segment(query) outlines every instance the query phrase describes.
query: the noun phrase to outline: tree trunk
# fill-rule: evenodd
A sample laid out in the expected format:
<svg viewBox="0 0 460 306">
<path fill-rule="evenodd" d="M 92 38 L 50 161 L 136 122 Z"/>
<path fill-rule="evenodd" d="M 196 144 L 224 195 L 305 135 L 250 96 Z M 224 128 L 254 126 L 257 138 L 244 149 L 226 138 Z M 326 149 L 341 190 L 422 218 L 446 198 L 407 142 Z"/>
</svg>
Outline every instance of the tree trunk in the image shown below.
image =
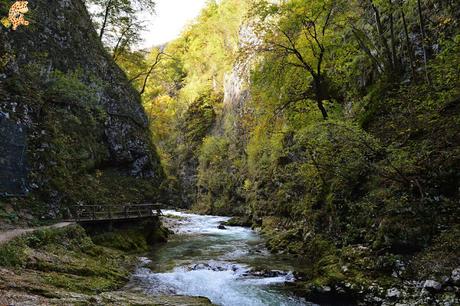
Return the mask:
<svg viewBox="0 0 460 306">
<path fill-rule="evenodd" d="M 120 34 L 119 40 L 118 38 L 117 43 L 112 53 L 112 57 L 115 62 L 117 61 L 118 55 L 118 50 L 120 46 L 121 42 L 124 37 L 124 32 L 121 36 Z"/>
<path fill-rule="evenodd" d="M 396 68 L 397 66 L 398 58 L 396 50 L 396 43 L 394 27 L 393 7 L 393 3 L 392 0 L 388 0 L 390 8 L 389 18 L 390 26 L 390 32 L 391 38 L 390 36 L 391 45 L 392 59 L 393 67 Z"/>
<path fill-rule="evenodd" d="M 373 4 L 372 0 L 370 0 L 370 4 L 374 12 L 375 19 L 379 36 L 380 41 L 384 48 L 385 55 L 387 59 L 388 63 L 388 66 L 392 72 L 394 69 L 394 67 L 392 58 L 392 54 L 386 38 L 381 19 L 380 13 L 377 7 Z"/>
<path fill-rule="evenodd" d="M 322 114 L 324 120 L 327 120 L 328 118 L 328 114 L 323 104 L 323 100 L 319 98 L 317 101 L 318 108 L 319 108 Z"/>
<path fill-rule="evenodd" d="M 99 38 L 102 42 L 102 38 L 104 34 L 106 26 L 107 26 L 108 18 L 111 8 L 112 0 L 108 0 L 107 3 L 104 15 L 104 19 L 101 27 L 99 35 Z"/>
<path fill-rule="evenodd" d="M 142 88 L 140 92 L 141 97 L 144 93 L 145 92 L 149 77 L 150 77 L 155 67 L 157 66 L 161 59 L 161 57 L 163 54 L 163 52 L 159 52 L 156 57 L 155 61 L 154 62 L 151 66 L 144 79 Z"/>
<path fill-rule="evenodd" d="M 119 39 L 118 37 L 117 43 L 114 49 L 112 54 L 112 58 L 116 61 L 118 57 L 118 51 L 121 46 L 123 39 L 128 32 L 131 28 L 132 24 L 129 24 L 127 28 L 121 33 Z"/>
<path fill-rule="evenodd" d="M 418 11 L 419 19 L 419 25 L 422 38 L 423 53 L 424 59 L 425 76 L 428 84 L 431 85 L 431 80 L 428 69 L 428 49 L 426 45 L 426 37 L 424 21 L 422 10 L 421 1 L 417 0 Z"/>
<path fill-rule="evenodd" d="M 408 55 L 410 63 L 413 81 L 417 80 L 416 79 L 416 75 L 415 66 L 414 56 L 412 46 L 409 35 L 406 18 L 405 16 L 404 9 L 402 6 L 402 2 L 400 8 L 402 21 L 404 30 L 407 48 Z"/>
<path fill-rule="evenodd" d="M 378 60 L 372 53 L 372 52 L 360 36 L 360 34 L 364 34 L 359 30 L 354 27 L 353 26 L 352 31 L 352 32 L 359 45 L 361 48 L 367 55 L 371 60 L 375 67 L 378 73 L 384 71 L 384 67 L 382 65 Z"/>
<path fill-rule="evenodd" d="M 322 114 L 324 120 L 328 120 L 328 114 L 324 106 L 323 102 L 327 96 L 325 88 L 326 81 L 325 80 L 321 75 L 316 75 L 316 78 L 314 75 L 314 89 L 315 97 L 317 104 L 318 107 Z"/>
</svg>

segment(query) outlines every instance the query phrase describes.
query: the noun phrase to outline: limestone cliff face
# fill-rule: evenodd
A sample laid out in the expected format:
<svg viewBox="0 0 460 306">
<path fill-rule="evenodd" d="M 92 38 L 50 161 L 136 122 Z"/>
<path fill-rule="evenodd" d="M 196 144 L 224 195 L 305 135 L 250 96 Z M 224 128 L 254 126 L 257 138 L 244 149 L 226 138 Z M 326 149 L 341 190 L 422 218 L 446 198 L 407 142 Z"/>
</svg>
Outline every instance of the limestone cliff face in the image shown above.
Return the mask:
<svg viewBox="0 0 460 306">
<path fill-rule="evenodd" d="M 83 2 L 79 0 L 37 0 L 29 3 L 30 13 L 26 16 L 31 22 L 30 27 L 21 27 L 16 31 L 0 30 L 0 116 L 5 120 L 16 123 L 27 131 L 27 159 L 29 176 L 26 187 L 30 198 L 46 202 L 54 215 L 59 212 L 60 204 L 90 203 L 152 200 L 163 177 L 163 173 L 149 135 L 147 118 L 141 105 L 139 95 L 130 85 L 125 75 L 105 51 L 97 36 Z M 138 178 L 131 182 L 130 176 Z"/>
<path fill-rule="evenodd" d="M 240 58 L 234 64 L 231 72 L 225 75 L 224 92 L 224 102 L 223 118 L 220 125 L 216 127 L 215 131 L 219 134 L 225 133 L 235 140 L 233 141 L 238 148 L 238 151 L 242 153 L 242 150 L 249 140 L 250 133 L 245 127 L 243 123 L 246 116 L 250 116 L 252 110 L 248 107 L 247 103 L 250 99 L 250 93 L 249 89 L 250 83 L 250 72 L 256 57 L 256 52 L 247 50 L 255 50 L 258 44 L 260 44 L 260 40 L 254 32 L 254 30 L 250 22 L 241 25 L 239 36 L 239 49 L 245 51 L 245 56 Z M 228 129 L 225 131 L 224 127 Z"/>
<path fill-rule="evenodd" d="M 216 153 L 224 162 L 214 164 L 206 162 L 197 166 L 198 172 L 196 183 L 196 208 L 213 214 L 221 214 L 228 215 L 233 214 L 240 215 L 245 212 L 246 206 L 245 189 L 241 187 L 245 181 L 247 173 L 245 168 L 247 153 L 246 149 L 251 136 L 250 124 L 253 119 L 253 110 L 249 102 L 251 98 L 250 93 L 250 76 L 257 53 L 248 51 L 260 42 L 255 33 L 250 23 L 241 24 L 239 35 L 239 47 L 244 55 L 239 57 L 233 64 L 232 69 L 225 76 L 223 91 L 223 104 L 222 113 L 218 116 L 209 133 L 214 139 L 216 147 L 225 146 L 225 150 Z M 218 176 L 220 181 L 211 179 Z"/>
</svg>

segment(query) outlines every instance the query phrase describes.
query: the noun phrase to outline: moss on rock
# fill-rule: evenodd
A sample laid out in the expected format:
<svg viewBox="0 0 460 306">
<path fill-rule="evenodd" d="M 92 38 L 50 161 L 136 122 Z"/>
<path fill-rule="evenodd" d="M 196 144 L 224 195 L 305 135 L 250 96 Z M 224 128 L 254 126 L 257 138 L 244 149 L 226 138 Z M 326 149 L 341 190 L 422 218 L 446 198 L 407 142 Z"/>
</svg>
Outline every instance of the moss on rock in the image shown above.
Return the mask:
<svg viewBox="0 0 460 306">
<path fill-rule="evenodd" d="M 141 223 L 138 227 L 114 229 L 112 232 L 98 233 L 89 230 L 94 236 L 89 236 L 83 227 L 76 225 L 71 225 L 64 228 L 38 230 L 32 233 L 21 236 L 5 244 L 0 246 L 0 303 L 24 302 L 36 304 L 57 305 L 67 304 L 78 305 L 110 304 L 121 305 L 210 305 L 209 300 L 203 298 L 172 296 L 159 297 L 147 296 L 141 293 L 132 291 L 116 291 L 127 283 L 132 272 L 138 263 L 136 253 L 147 251 L 153 243 L 164 242 L 168 232 L 156 220 Z"/>
<path fill-rule="evenodd" d="M 15 268 L 17 275 L 32 273 L 38 277 L 45 284 L 72 292 L 83 293 L 95 293 L 120 288 L 129 278 L 130 272 L 137 262 L 136 258 L 127 256 L 120 252 L 113 249 L 95 245 L 83 228 L 77 225 L 73 225 L 60 229 L 50 229 L 38 230 L 15 239 L 7 244 L 0 246 L 0 265 L 7 268 Z"/>
<path fill-rule="evenodd" d="M 163 179 L 163 173 L 155 148 L 152 143 L 147 119 L 140 102 L 140 96 L 130 84 L 125 75 L 107 53 L 97 36 L 83 1 L 56 1 L 52 3 L 40 0 L 28 3 L 34 19 L 29 27 L 23 27 L 13 32 L 0 30 L 0 52 L 1 56 L 0 73 L 2 77 L 0 84 L 0 112 L 10 120 L 22 125 L 27 132 L 27 160 L 29 172 L 27 186 L 29 193 L 27 197 L 5 199 L 6 205 L 13 206 L 18 217 L 32 223 L 38 220 L 54 219 L 65 216 L 67 207 L 81 203 L 94 204 L 142 203 L 156 201 L 160 196 L 159 187 Z"/>
</svg>

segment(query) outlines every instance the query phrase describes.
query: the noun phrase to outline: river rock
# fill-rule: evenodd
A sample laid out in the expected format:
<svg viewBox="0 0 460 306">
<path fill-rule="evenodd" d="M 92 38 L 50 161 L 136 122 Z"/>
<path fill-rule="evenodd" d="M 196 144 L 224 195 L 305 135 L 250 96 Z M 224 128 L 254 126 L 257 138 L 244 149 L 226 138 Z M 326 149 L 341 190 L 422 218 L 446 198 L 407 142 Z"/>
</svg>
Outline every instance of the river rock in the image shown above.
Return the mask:
<svg viewBox="0 0 460 306">
<path fill-rule="evenodd" d="M 438 282 L 433 280 L 426 280 L 423 286 L 423 288 L 429 291 L 440 291 L 442 289 L 442 285 Z"/>
<path fill-rule="evenodd" d="M 191 270 L 195 271 L 196 270 L 213 270 L 209 264 L 201 263 L 199 264 L 197 264 L 192 267 Z"/>
<path fill-rule="evenodd" d="M 275 270 L 260 270 L 258 271 L 252 270 L 245 273 L 244 276 L 266 277 L 269 278 L 274 277 L 285 276 L 289 273 L 283 271 Z"/>
<path fill-rule="evenodd" d="M 221 224 L 228 226 L 236 226 L 247 227 L 251 227 L 253 223 L 250 217 L 246 216 L 247 217 L 233 217 L 227 221 L 226 221 Z"/>
<path fill-rule="evenodd" d="M 451 278 L 448 276 L 443 276 L 442 278 L 441 276 L 440 282 L 443 287 L 451 283 Z"/>
<path fill-rule="evenodd" d="M 387 295 L 386 293 L 387 298 L 394 299 L 396 299 L 400 297 L 401 295 L 401 293 L 399 289 L 395 288 L 391 288 L 387 290 Z"/>
<path fill-rule="evenodd" d="M 323 286 L 319 288 L 319 292 L 324 293 L 328 293 L 332 291 L 332 288 L 329 286 Z"/>
<path fill-rule="evenodd" d="M 458 286 L 459 284 L 460 286 L 460 267 L 458 268 L 457 268 L 452 271 L 451 278 L 453 284 Z"/>
<path fill-rule="evenodd" d="M 234 272 L 242 268 L 236 264 L 232 264 L 224 262 L 219 262 L 211 261 L 208 263 L 200 263 L 190 266 L 188 269 L 192 271 L 201 270 L 208 270 L 217 272 L 228 271 L 232 271 Z"/>
<path fill-rule="evenodd" d="M 225 230 L 227 229 L 224 225 L 220 224 L 218 227 L 218 229 Z"/>
</svg>

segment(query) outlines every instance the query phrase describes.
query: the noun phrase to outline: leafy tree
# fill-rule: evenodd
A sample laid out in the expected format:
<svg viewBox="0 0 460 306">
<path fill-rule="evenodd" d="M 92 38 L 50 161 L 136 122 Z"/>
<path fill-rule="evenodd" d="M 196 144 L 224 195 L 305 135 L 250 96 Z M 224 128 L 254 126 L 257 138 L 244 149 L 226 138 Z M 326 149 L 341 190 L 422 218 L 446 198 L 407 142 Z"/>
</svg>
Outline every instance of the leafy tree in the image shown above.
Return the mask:
<svg viewBox="0 0 460 306">
<path fill-rule="evenodd" d="M 259 51 L 274 54 L 271 58 L 276 60 L 284 65 L 296 68 L 290 72 L 302 73 L 309 82 L 307 88 L 294 88 L 287 92 L 287 101 L 279 108 L 283 109 L 294 103 L 307 100 L 314 100 L 324 119 L 328 119 L 328 113 L 324 105 L 324 101 L 333 99 L 332 85 L 328 76 L 327 57 L 334 47 L 332 37 L 333 39 L 334 30 L 343 26 L 344 20 L 342 16 L 346 2 L 333 0 L 320 1 L 302 0 L 285 1 L 280 4 L 273 4 L 267 1 L 258 2 L 252 9 L 253 18 L 260 19 L 255 28 L 257 33 L 262 39 L 262 43 L 258 47 Z"/>
<path fill-rule="evenodd" d="M 114 58 L 116 59 L 119 53 L 124 50 L 128 50 L 134 45 L 142 40 L 140 34 L 144 27 L 143 21 L 139 19 L 139 13 L 142 12 L 154 13 L 155 2 L 151 0 L 86 0 L 86 4 L 92 13 L 92 18 L 99 35 L 100 40 L 111 50 Z"/>
<path fill-rule="evenodd" d="M 422 78 L 430 85 L 431 80 L 428 62 L 435 55 L 432 48 L 442 36 L 437 33 L 439 29 L 448 27 L 452 24 L 456 9 L 450 1 L 442 1 L 436 5 L 432 1 L 412 0 L 360 0 L 351 2 L 354 11 L 359 12 L 350 16 L 349 21 L 352 34 L 362 50 L 371 61 L 375 74 L 384 75 L 387 80 L 399 81 L 403 77 L 410 78 L 415 82 Z M 430 15 L 438 15 L 434 18 L 430 18 Z"/>
</svg>

